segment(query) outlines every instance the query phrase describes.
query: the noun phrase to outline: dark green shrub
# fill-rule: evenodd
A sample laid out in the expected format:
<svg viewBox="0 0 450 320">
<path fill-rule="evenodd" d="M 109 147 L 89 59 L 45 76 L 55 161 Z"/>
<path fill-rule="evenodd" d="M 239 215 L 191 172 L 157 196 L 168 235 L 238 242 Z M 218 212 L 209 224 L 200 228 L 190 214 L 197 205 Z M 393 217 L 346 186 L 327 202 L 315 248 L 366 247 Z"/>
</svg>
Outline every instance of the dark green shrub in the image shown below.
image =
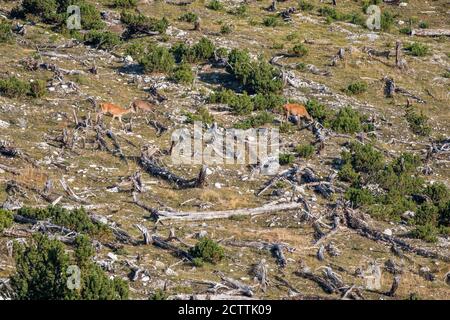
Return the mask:
<svg viewBox="0 0 450 320">
<path fill-rule="evenodd" d="M 223 8 L 223 4 L 218 0 L 211 0 L 206 7 L 209 9 L 216 11 L 222 10 Z"/>
<path fill-rule="evenodd" d="M 349 107 L 345 107 L 340 109 L 331 123 L 331 128 L 338 132 L 347 133 L 351 133 L 360 132 L 362 129 L 360 114 L 356 111 Z"/>
<path fill-rule="evenodd" d="M 115 47 L 121 43 L 120 37 L 116 34 L 108 31 L 101 31 L 93 30 L 91 31 L 85 35 L 85 43 L 99 49 L 107 50 L 111 50 Z"/>
<path fill-rule="evenodd" d="M 214 117 L 210 114 L 208 109 L 206 107 L 202 107 L 198 109 L 196 113 L 194 113 L 186 112 L 185 114 L 186 118 L 187 116 L 186 123 L 194 123 L 195 121 L 199 121 L 203 123 L 212 124 L 214 121 Z"/>
<path fill-rule="evenodd" d="M 122 23 L 126 25 L 127 28 L 126 33 L 126 37 L 131 37 L 135 35 L 142 34 L 147 34 L 153 32 L 157 32 L 163 34 L 166 30 L 169 25 L 168 20 L 164 17 L 160 20 L 140 14 L 136 14 L 124 11 L 121 15 L 121 19 Z"/>
<path fill-rule="evenodd" d="M 299 0 L 298 2 L 298 6 L 300 10 L 305 11 L 312 11 L 314 9 L 314 5 L 309 2 L 308 2 L 304 0 Z"/>
<path fill-rule="evenodd" d="M 318 11 L 320 15 L 331 19 L 334 20 L 341 20 L 341 16 L 334 8 L 330 7 L 320 7 Z"/>
<path fill-rule="evenodd" d="M 128 286 L 123 280 L 116 278 L 112 281 L 99 266 L 93 263 L 89 263 L 80 267 L 80 280 L 81 288 L 78 290 L 70 290 L 67 284 L 68 280 L 68 267 L 73 263 L 70 258 L 65 252 L 65 247 L 59 240 L 51 240 L 45 236 L 40 234 L 33 235 L 33 243 L 26 245 L 15 243 L 14 248 L 14 255 L 16 267 L 16 272 L 11 278 L 11 284 L 18 300 L 72 300 L 76 299 L 89 300 L 97 300 L 128 299 Z"/>
<path fill-rule="evenodd" d="M 234 127 L 239 129 L 243 129 L 245 130 L 251 128 L 255 128 L 260 127 L 266 124 L 271 124 L 275 120 L 274 116 L 270 113 L 264 111 L 259 113 L 255 116 L 250 117 L 236 124 Z"/>
<path fill-rule="evenodd" d="M 194 61 L 198 61 L 207 60 L 214 56 L 215 46 L 208 38 L 204 37 L 198 41 L 196 44 L 192 46 L 192 51 L 194 59 Z"/>
<path fill-rule="evenodd" d="M 260 60 L 257 62 L 252 64 L 252 68 L 249 77 L 242 83 L 247 86 L 251 92 L 260 93 L 280 92 L 283 87 L 283 82 L 279 70 L 275 68 L 265 61 Z"/>
<path fill-rule="evenodd" d="M 223 259 L 224 255 L 224 250 L 218 243 L 211 239 L 206 237 L 199 240 L 194 247 L 189 250 L 189 253 L 195 258 L 200 258 L 202 261 L 215 264 L 219 262 Z"/>
<path fill-rule="evenodd" d="M 172 80 L 178 83 L 188 84 L 192 84 L 195 78 L 194 73 L 190 65 L 186 63 L 182 63 L 176 67 L 175 68 L 171 76 Z"/>
<path fill-rule="evenodd" d="M 303 158 L 309 158 L 313 155 L 315 151 L 315 147 L 313 145 L 309 144 L 304 144 L 302 145 L 297 145 L 295 149 L 295 151 L 298 155 L 299 156 Z"/>
<path fill-rule="evenodd" d="M 262 24 L 267 27 L 275 27 L 280 25 L 281 23 L 281 22 L 277 16 L 269 16 L 264 18 Z"/>
<path fill-rule="evenodd" d="M 377 183 L 385 189 L 390 190 L 396 190 L 399 194 L 404 195 L 410 194 L 414 192 L 421 192 L 421 185 L 425 182 L 419 177 L 414 177 L 409 173 L 401 173 L 397 174 L 393 169 L 392 165 L 387 165 L 384 169 L 377 174 L 376 179 Z"/>
<path fill-rule="evenodd" d="M 436 182 L 432 184 L 427 186 L 424 191 L 425 193 L 431 200 L 435 205 L 439 206 L 447 202 L 450 198 L 450 192 L 448 188 L 447 188 L 445 184 L 438 182 Z"/>
<path fill-rule="evenodd" d="M 229 34 L 233 31 L 234 27 L 234 26 L 229 24 L 225 24 L 221 26 L 221 28 L 220 33 L 226 35 L 224 34 Z"/>
<path fill-rule="evenodd" d="M 40 18 L 44 23 L 50 23 L 61 22 L 61 17 L 58 13 L 58 8 L 59 8 L 57 0 L 23 0 L 21 6 L 21 10 L 24 15 L 30 14 Z"/>
<path fill-rule="evenodd" d="M 293 154 L 281 153 L 279 156 L 279 164 L 282 165 L 288 165 L 293 163 L 295 159 L 295 155 Z"/>
<path fill-rule="evenodd" d="M 248 5 L 244 3 L 245 4 L 241 4 L 229 12 L 231 14 L 242 17 L 246 16 L 248 13 Z"/>
<path fill-rule="evenodd" d="M 137 6 L 137 0 L 114 0 L 113 2 L 113 6 L 117 8 L 133 8 Z"/>
<path fill-rule="evenodd" d="M 150 73 L 157 72 L 162 72 L 166 73 L 172 71 L 175 65 L 175 61 L 174 58 L 167 48 L 159 46 L 152 46 L 149 52 L 142 57 L 138 62 L 143 66 L 145 71 Z"/>
<path fill-rule="evenodd" d="M 189 12 L 185 13 L 178 18 L 178 20 L 186 22 L 193 23 L 197 21 L 198 19 L 198 15 L 192 12 Z"/>
<path fill-rule="evenodd" d="M 75 238 L 74 244 L 75 246 L 74 258 L 78 266 L 83 268 L 90 264 L 92 262 L 92 258 L 95 253 L 95 251 L 91 243 L 91 240 L 85 235 L 80 235 Z"/>
<path fill-rule="evenodd" d="M 365 205 L 369 205 L 373 203 L 374 203 L 375 199 L 371 192 L 370 191 L 366 189 L 354 188 L 350 188 L 346 191 L 345 196 L 345 198 L 350 201 L 351 201 L 354 206 L 359 207 Z"/>
<path fill-rule="evenodd" d="M 94 4 L 87 3 L 84 1 L 72 1 L 70 2 L 77 5 L 80 7 L 81 21 L 82 28 L 86 30 L 97 30 L 102 29 L 107 25 L 101 18 L 100 12 L 97 9 Z M 60 4 L 60 10 L 65 18 L 66 15 L 67 6 L 61 6 Z M 65 23 L 65 19 L 64 19 L 62 23 Z"/>
<path fill-rule="evenodd" d="M 185 61 L 186 62 L 198 62 L 210 59 L 214 56 L 215 46 L 208 38 L 204 37 L 191 47 L 184 43 L 180 42 L 173 45 L 170 50 L 176 61 L 179 62 Z"/>
<path fill-rule="evenodd" d="M 255 95 L 256 96 L 251 97 L 245 92 L 241 95 L 236 94 L 234 91 L 227 89 L 215 92 L 210 95 L 208 101 L 210 103 L 219 103 L 228 104 L 232 108 L 235 113 L 240 114 L 246 114 L 250 113 L 255 110 L 277 110 L 286 102 L 283 96 L 271 93 L 265 94 L 260 93 Z"/>
<path fill-rule="evenodd" d="M 406 46 L 405 45 L 405 50 L 408 51 L 409 54 L 414 56 L 421 57 L 427 55 L 429 51 L 429 48 L 425 45 L 421 43 L 415 42 Z"/>
<path fill-rule="evenodd" d="M 380 4 L 382 0 L 363 0 L 362 3 L 362 11 L 365 13 L 367 13 L 367 10 L 370 5 L 376 5 Z"/>
<path fill-rule="evenodd" d="M 398 31 L 402 34 L 410 35 L 412 31 L 411 27 L 404 27 L 402 28 Z"/>
<path fill-rule="evenodd" d="M 11 24 L 9 22 L 0 20 L 0 43 L 4 43 L 12 41 L 13 35 L 11 28 Z"/>
<path fill-rule="evenodd" d="M 229 103 L 229 105 L 232 109 L 234 113 L 239 114 L 248 114 L 252 112 L 253 110 L 253 101 L 251 97 L 245 92 L 244 93 L 240 95 L 236 95 Z"/>
<path fill-rule="evenodd" d="M 58 206 L 50 206 L 46 208 L 36 208 L 22 207 L 16 212 L 19 214 L 37 220 L 49 220 L 55 224 L 62 226 L 81 233 L 91 234 L 92 235 L 107 232 L 107 227 L 93 222 L 83 208 L 71 210 L 68 210 Z"/>
<path fill-rule="evenodd" d="M 2 95 L 11 98 L 17 98 L 26 96 L 30 91 L 30 86 L 28 82 L 25 82 L 15 77 L 11 77 L 4 79 L 0 79 L 0 95 Z"/>
<path fill-rule="evenodd" d="M 285 121 L 280 124 L 279 129 L 280 133 L 293 133 L 295 131 L 295 127 L 291 122 L 287 122 Z"/>
<path fill-rule="evenodd" d="M 345 163 L 341 168 L 339 172 L 338 173 L 338 177 L 343 181 L 349 182 L 352 184 L 356 183 L 359 179 L 359 175 L 360 176 L 353 168 L 351 164 L 352 163 Z"/>
<path fill-rule="evenodd" d="M 11 227 L 13 223 L 13 213 L 10 211 L 2 209 L 0 209 L 0 232 L 1 232 L 5 229 Z"/>
<path fill-rule="evenodd" d="M 294 45 L 292 49 L 291 48 L 291 53 L 299 57 L 302 57 L 307 55 L 308 53 L 308 49 L 305 45 L 300 43 L 301 44 L 298 44 Z"/>
<path fill-rule="evenodd" d="M 430 28 L 429 27 L 429 23 L 425 21 L 421 21 L 419 24 L 419 28 L 424 29 Z"/>
<path fill-rule="evenodd" d="M 225 89 L 223 90 L 217 91 L 212 93 L 208 98 L 208 102 L 211 103 L 231 104 L 233 101 L 237 96 L 235 92 L 229 89 Z"/>
<path fill-rule="evenodd" d="M 353 24 L 362 26 L 366 26 L 366 18 L 359 13 L 358 12 L 354 12 L 350 14 L 349 14 L 347 18 L 348 22 Z"/>
<path fill-rule="evenodd" d="M 367 91 L 367 83 L 363 82 L 356 82 L 349 84 L 346 90 L 347 93 L 352 94 L 359 94 L 363 93 Z"/>
<path fill-rule="evenodd" d="M 277 110 L 281 109 L 282 105 L 286 102 L 284 97 L 281 95 L 270 93 L 266 94 L 258 93 L 253 98 L 254 110 Z"/>
<path fill-rule="evenodd" d="M 46 85 L 46 81 L 38 79 L 30 83 L 30 93 L 32 97 L 36 98 L 40 98 L 44 96 L 47 92 Z"/>
<path fill-rule="evenodd" d="M 427 225 L 425 224 L 437 225 L 437 224 L 439 217 L 439 209 L 434 204 L 427 202 L 426 202 L 419 206 L 415 216 L 414 220 L 417 225 Z"/>
<path fill-rule="evenodd" d="M 391 30 L 391 29 L 394 24 L 394 18 L 393 14 L 388 11 L 383 11 L 381 16 L 381 20 L 380 27 L 381 25 L 381 30 L 386 32 Z"/>
<path fill-rule="evenodd" d="M 404 173 L 413 174 L 416 170 L 419 165 L 421 165 L 421 161 L 420 157 L 414 154 L 410 153 L 404 153 L 401 155 L 393 161 L 391 165 L 394 171 L 397 175 Z"/>
<path fill-rule="evenodd" d="M 312 99 L 314 100 L 309 100 L 306 105 L 306 108 L 308 112 L 315 120 L 319 122 L 325 127 L 329 127 L 330 125 L 330 121 L 333 119 L 334 115 L 334 111 L 331 110 L 322 104 L 321 104 L 316 100 Z"/>
<path fill-rule="evenodd" d="M 167 299 L 169 296 L 169 294 L 165 291 L 161 289 L 157 289 L 150 297 L 149 300 L 167 300 Z"/>
<path fill-rule="evenodd" d="M 445 203 L 441 204 L 440 208 L 439 209 L 439 224 L 442 226 L 450 227 L 450 200 Z"/>
<path fill-rule="evenodd" d="M 410 233 L 412 237 L 424 240 L 424 241 L 433 243 L 437 241 L 438 230 L 434 225 L 430 224 L 425 224 L 427 225 L 420 225 L 416 226 L 414 230 Z"/>
<path fill-rule="evenodd" d="M 429 136 L 431 132 L 431 128 L 428 124 L 428 117 L 421 112 L 419 115 L 414 109 L 410 108 L 406 111 L 406 119 L 408 123 L 411 130 L 416 134 L 422 136 Z"/>
<path fill-rule="evenodd" d="M 194 59 L 193 54 L 191 48 L 186 44 L 182 42 L 178 42 L 173 45 L 170 49 L 171 54 L 173 55 L 176 62 L 179 63 L 184 61 L 185 62 L 195 62 L 193 61 Z"/>
<path fill-rule="evenodd" d="M 130 55 L 134 60 L 138 60 L 142 58 L 148 51 L 148 45 L 145 44 L 141 42 L 135 42 L 131 44 L 127 46 L 127 47 L 125 50 L 125 55 Z"/>
<path fill-rule="evenodd" d="M 350 153 L 343 153 L 342 157 L 345 163 L 350 163 L 352 167 L 356 172 L 361 173 L 365 173 L 371 175 L 376 173 L 384 167 L 384 158 L 382 153 L 373 148 L 371 145 L 367 144 L 352 143 L 350 146 Z"/>
</svg>

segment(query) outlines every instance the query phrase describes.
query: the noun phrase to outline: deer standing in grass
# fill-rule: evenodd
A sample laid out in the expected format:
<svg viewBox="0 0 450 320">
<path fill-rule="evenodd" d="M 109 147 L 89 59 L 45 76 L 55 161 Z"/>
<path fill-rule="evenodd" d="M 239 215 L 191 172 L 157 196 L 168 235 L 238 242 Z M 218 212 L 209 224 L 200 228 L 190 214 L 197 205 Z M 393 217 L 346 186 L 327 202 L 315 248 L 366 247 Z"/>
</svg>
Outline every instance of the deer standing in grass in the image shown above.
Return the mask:
<svg viewBox="0 0 450 320">
<path fill-rule="evenodd" d="M 122 116 L 131 112 L 131 113 L 135 113 L 135 111 L 133 108 L 125 109 L 121 107 L 111 103 L 101 103 L 100 106 L 100 114 L 107 114 L 107 113 L 112 115 L 113 119 L 113 120 L 117 117 L 122 124 Z"/>
<path fill-rule="evenodd" d="M 130 108 L 131 108 L 136 112 L 138 112 L 138 110 L 141 110 L 145 112 L 153 112 L 153 110 L 155 107 L 155 105 L 145 100 L 136 99 L 130 104 Z"/>
<path fill-rule="evenodd" d="M 313 119 L 309 114 L 304 105 L 298 104 L 285 104 L 283 107 L 286 117 L 286 119 L 288 122 L 290 114 L 298 117 L 298 122 L 300 126 L 300 121 L 303 117 L 304 118 L 310 121 L 313 121 Z"/>
</svg>

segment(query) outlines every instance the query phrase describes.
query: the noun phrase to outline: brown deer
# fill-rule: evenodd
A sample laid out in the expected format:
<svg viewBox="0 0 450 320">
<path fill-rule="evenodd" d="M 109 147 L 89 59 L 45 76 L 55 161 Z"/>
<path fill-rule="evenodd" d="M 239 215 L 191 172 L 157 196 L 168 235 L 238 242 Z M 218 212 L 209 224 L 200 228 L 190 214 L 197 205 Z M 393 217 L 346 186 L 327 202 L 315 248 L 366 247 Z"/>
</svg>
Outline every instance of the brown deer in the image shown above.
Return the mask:
<svg viewBox="0 0 450 320">
<path fill-rule="evenodd" d="M 113 119 L 113 120 L 117 117 L 122 124 L 122 116 L 131 112 L 131 113 L 135 113 L 135 111 L 133 108 L 125 109 L 121 107 L 111 103 L 101 103 L 100 105 L 100 109 L 101 109 L 99 113 L 103 114 L 107 114 L 107 113 L 112 115 Z"/>
<path fill-rule="evenodd" d="M 145 112 L 152 112 L 155 107 L 155 105 L 145 100 L 136 99 L 130 104 L 130 108 L 131 108 L 136 112 L 138 112 L 138 110 L 141 110 Z"/>
<path fill-rule="evenodd" d="M 300 119 L 304 118 L 310 121 L 314 120 L 313 119 L 309 114 L 304 105 L 298 104 L 285 104 L 283 107 L 285 113 L 286 119 L 287 120 L 288 120 L 290 115 L 298 116 L 299 120 L 299 124 L 300 123 Z"/>
</svg>

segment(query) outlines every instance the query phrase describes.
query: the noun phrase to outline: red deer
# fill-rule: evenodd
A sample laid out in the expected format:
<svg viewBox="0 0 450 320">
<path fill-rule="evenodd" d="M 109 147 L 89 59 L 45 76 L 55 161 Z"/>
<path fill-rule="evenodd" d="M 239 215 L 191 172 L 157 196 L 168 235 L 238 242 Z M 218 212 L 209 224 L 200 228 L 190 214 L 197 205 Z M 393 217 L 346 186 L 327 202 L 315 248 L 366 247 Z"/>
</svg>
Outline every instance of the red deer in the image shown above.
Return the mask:
<svg viewBox="0 0 450 320">
<path fill-rule="evenodd" d="M 285 104 L 283 107 L 286 117 L 287 121 L 288 120 L 290 115 L 298 116 L 299 120 L 299 124 L 300 123 L 300 119 L 304 118 L 310 121 L 314 120 L 313 119 L 309 114 L 304 105 L 296 104 Z"/>
<path fill-rule="evenodd" d="M 136 112 L 138 112 L 138 110 L 141 110 L 145 112 L 153 111 L 153 110 L 155 107 L 155 105 L 147 101 L 143 100 L 136 99 L 130 104 L 130 108 L 131 108 Z"/>
<path fill-rule="evenodd" d="M 131 112 L 135 114 L 135 110 L 131 108 L 127 109 L 125 109 L 121 107 L 111 103 L 101 103 L 100 106 L 101 111 L 98 113 L 104 114 L 108 113 L 112 115 L 113 119 L 113 120 L 117 117 L 122 124 L 122 116 Z"/>
</svg>

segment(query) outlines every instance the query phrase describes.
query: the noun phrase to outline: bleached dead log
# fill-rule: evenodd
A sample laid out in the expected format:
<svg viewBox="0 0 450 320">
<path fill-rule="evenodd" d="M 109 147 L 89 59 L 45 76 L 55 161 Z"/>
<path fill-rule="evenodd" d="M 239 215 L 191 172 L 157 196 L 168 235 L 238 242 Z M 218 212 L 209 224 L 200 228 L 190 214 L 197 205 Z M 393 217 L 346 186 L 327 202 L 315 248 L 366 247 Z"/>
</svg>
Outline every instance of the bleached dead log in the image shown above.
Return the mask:
<svg viewBox="0 0 450 320">
<path fill-rule="evenodd" d="M 266 260 L 265 259 L 261 259 L 259 263 L 254 265 L 252 270 L 255 276 L 255 280 L 256 280 L 260 283 L 260 287 L 263 292 L 265 292 L 269 283 L 267 272 Z"/>
<path fill-rule="evenodd" d="M 325 260 L 324 251 L 325 253 L 325 247 L 322 245 L 321 244 L 318 250 L 316 255 L 318 260 L 321 261 Z"/>
<path fill-rule="evenodd" d="M 127 163 L 127 159 L 123 152 L 121 147 L 115 135 L 112 131 L 113 130 L 108 129 L 107 131 L 106 129 L 106 134 L 112 141 L 113 145 L 115 148 L 116 149 L 112 152 L 115 153 L 117 153 L 119 155 L 120 159 Z"/>
<path fill-rule="evenodd" d="M 335 215 L 334 219 L 333 220 L 333 229 L 329 232 L 326 234 L 323 233 L 320 228 L 318 224 L 315 223 L 313 224 L 317 226 L 314 228 L 318 228 L 318 232 L 317 236 L 321 236 L 316 240 L 315 245 L 318 245 L 326 239 L 327 239 L 339 231 L 339 225 L 340 227 L 339 219 L 340 221 L 339 216 Z M 321 233 L 320 235 L 319 233 L 319 229 Z"/>
<path fill-rule="evenodd" d="M 345 213 L 346 225 L 350 228 L 355 230 L 362 236 L 375 241 L 380 241 L 396 245 L 405 251 L 411 252 L 421 256 L 429 258 L 438 259 L 446 262 L 450 262 L 450 257 L 446 255 L 436 252 L 431 251 L 427 249 L 416 247 L 397 237 L 388 235 L 380 231 L 376 230 L 372 228 L 364 221 L 356 216 L 352 209 L 346 207 Z"/>
<path fill-rule="evenodd" d="M 168 300 L 257 300 L 254 298 L 237 295 L 221 294 L 177 294 L 168 297 Z"/>
<path fill-rule="evenodd" d="M 337 247 L 331 242 L 325 246 L 326 251 L 332 256 L 339 256 L 341 253 Z"/>
<path fill-rule="evenodd" d="M 130 178 L 133 184 L 133 190 L 137 192 L 145 192 L 145 186 L 142 181 L 140 171 L 136 171 Z"/>
<path fill-rule="evenodd" d="M 11 167 L 1 164 L 0 165 L 0 169 L 13 174 L 16 175 L 20 175 L 20 171 L 18 169 Z"/>
<path fill-rule="evenodd" d="M 54 194 L 47 194 L 45 193 L 41 190 L 33 186 L 23 183 L 21 183 L 15 180 L 8 180 L 6 184 L 6 189 L 9 190 L 28 190 L 33 192 L 37 194 L 42 198 L 47 201 L 47 202 L 52 203 L 58 198 L 58 196 Z"/>
<path fill-rule="evenodd" d="M 407 65 L 406 60 L 402 59 L 401 55 L 402 51 L 402 45 L 400 41 L 397 41 L 396 44 L 396 67 L 402 70 L 407 68 Z"/>
<path fill-rule="evenodd" d="M 251 287 L 241 282 L 230 277 L 228 277 L 224 274 L 218 270 L 218 274 L 222 280 L 224 282 L 229 286 L 238 290 L 244 295 L 250 297 L 254 296 L 253 290 Z"/>
<path fill-rule="evenodd" d="M 306 267 L 302 269 L 295 272 L 296 275 L 303 278 L 310 280 L 317 283 L 324 291 L 330 294 L 335 293 L 338 291 L 338 290 L 335 285 L 328 280 L 323 277 L 313 274 L 311 270 Z"/>
<path fill-rule="evenodd" d="M 196 188 L 203 187 L 206 181 L 206 171 L 207 167 L 203 165 L 197 178 L 191 179 L 189 180 L 178 176 L 171 172 L 167 169 L 157 164 L 157 163 L 153 158 L 146 155 L 147 154 L 142 153 L 139 162 L 140 166 L 148 173 L 154 176 L 168 181 L 174 184 L 181 189 L 192 188 Z"/>
<path fill-rule="evenodd" d="M 89 202 L 81 198 L 77 195 L 74 192 L 66 182 L 64 177 L 63 177 L 60 179 L 60 183 L 62 187 L 70 199 L 76 202 L 78 202 L 82 204 L 89 204 Z"/>
<path fill-rule="evenodd" d="M 135 224 L 135 227 L 139 229 L 139 231 L 143 234 L 144 242 L 147 246 L 148 245 L 151 243 L 151 238 L 147 228 L 144 226 L 139 224 Z"/>
<path fill-rule="evenodd" d="M 225 219 L 229 218 L 233 216 L 254 216 L 263 214 L 274 213 L 302 208 L 303 204 L 299 202 L 290 202 L 277 205 L 270 205 L 261 207 L 253 208 L 246 208 L 233 210 L 215 211 L 210 211 L 200 212 L 194 211 L 178 212 L 174 212 L 158 210 L 154 210 L 153 217 L 157 220 L 168 220 L 193 221 L 202 220 L 221 219 Z"/>
<path fill-rule="evenodd" d="M 450 29 L 414 29 L 412 30 L 411 31 L 411 35 L 414 36 L 424 36 L 429 37 L 427 36 L 433 37 L 446 36 L 450 36 Z"/>
<path fill-rule="evenodd" d="M 400 275 L 395 275 L 393 279 L 393 282 L 390 291 L 386 293 L 389 296 L 394 297 L 396 292 L 398 288 L 400 283 L 401 277 Z"/>
<path fill-rule="evenodd" d="M 193 257 L 186 251 L 177 247 L 166 240 L 161 238 L 161 237 L 154 235 L 151 238 L 151 243 L 156 246 L 163 249 L 170 251 L 176 255 L 177 256 L 188 259 L 189 261 L 193 261 L 194 257 Z"/>
<path fill-rule="evenodd" d="M 427 102 L 418 96 L 414 94 L 403 88 L 397 87 L 395 88 L 395 92 L 403 95 L 404 96 L 411 98 L 415 100 L 419 103 L 425 103 Z"/>
</svg>

